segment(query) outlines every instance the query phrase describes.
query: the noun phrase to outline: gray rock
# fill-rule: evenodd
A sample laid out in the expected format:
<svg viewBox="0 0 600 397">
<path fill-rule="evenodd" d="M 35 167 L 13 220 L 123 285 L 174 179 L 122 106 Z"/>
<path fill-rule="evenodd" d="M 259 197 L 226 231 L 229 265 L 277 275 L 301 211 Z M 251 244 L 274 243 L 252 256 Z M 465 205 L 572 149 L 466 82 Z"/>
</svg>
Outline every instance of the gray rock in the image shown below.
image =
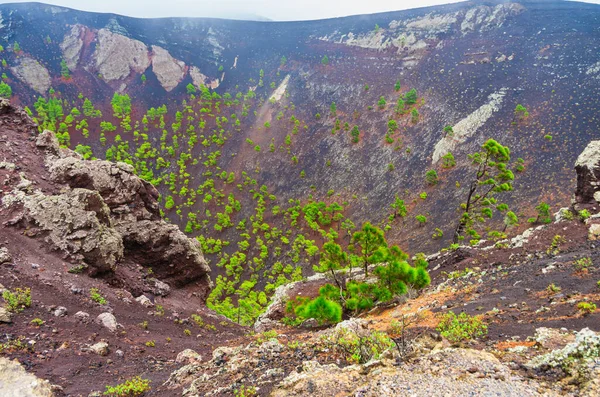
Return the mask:
<svg viewBox="0 0 600 397">
<path fill-rule="evenodd" d="M 59 142 L 57 137 L 53 132 L 45 129 L 42 133 L 37 136 L 36 141 L 36 147 L 44 148 L 47 152 L 51 154 L 58 155 L 60 148 Z"/>
<path fill-rule="evenodd" d="M 12 314 L 6 308 L 0 307 L 0 323 L 11 323 L 12 321 Z"/>
<path fill-rule="evenodd" d="M 134 299 L 143 306 L 146 307 L 153 307 L 154 305 L 150 300 L 149 298 L 144 295 L 142 295 L 137 298 Z"/>
<path fill-rule="evenodd" d="M 178 354 L 176 358 L 176 363 L 184 363 L 186 364 L 199 363 L 203 360 L 202 359 L 201 355 L 196 352 L 195 351 L 190 349 L 186 349 Z"/>
<path fill-rule="evenodd" d="M 90 351 L 91 351 L 96 354 L 102 356 L 104 356 L 108 355 L 109 351 L 109 344 L 103 341 L 90 346 Z"/>
<path fill-rule="evenodd" d="M 114 315 L 110 313 L 104 313 L 100 314 L 96 319 L 96 323 L 100 324 L 106 328 L 111 332 L 116 332 L 118 327 L 118 324 L 116 319 Z"/>
<path fill-rule="evenodd" d="M 7 397 L 53 397 L 54 395 L 52 388 L 48 381 L 38 378 L 34 375 L 27 372 L 20 364 L 17 360 L 11 361 L 4 357 L 0 357 L 0 395 Z"/>
<path fill-rule="evenodd" d="M 86 322 L 89 320 L 90 316 L 88 313 L 82 311 L 78 311 L 80 312 L 75 313 L 74 317 L 79 320 L 85 322 Z"/>
<path fill-rule="evenodd" d="M 56 308 L 53 313 L 55 317 L 62 317 L 66 316 L 68 312 L 67 308 L 61 306 L 57 308 Z"/>
<path fill-rule="evenodd" d="M 171 291 L 171 290 L 170 286 L 166 283 L 159 280 L 155 278 L 152 278 L 148 280 L 148 281 L 152 289 L 152 291 L 155 295 L 164 296 L 168 296 Z"/>
<path fill-rule="evenodd" d="M 0 247 L 0 264 L 8 263 L 12 261 L 12 257 L 6 247 Z"/>
</svg>

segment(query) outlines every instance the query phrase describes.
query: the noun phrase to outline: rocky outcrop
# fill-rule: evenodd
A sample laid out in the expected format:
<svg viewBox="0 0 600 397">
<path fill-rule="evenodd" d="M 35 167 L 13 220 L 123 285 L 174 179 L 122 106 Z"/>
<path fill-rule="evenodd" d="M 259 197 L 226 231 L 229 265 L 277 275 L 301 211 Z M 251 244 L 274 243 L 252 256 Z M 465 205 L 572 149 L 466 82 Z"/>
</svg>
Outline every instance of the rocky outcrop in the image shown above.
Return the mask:
<svg viewBox="0 0 600 397">
<path fill-rule="evenodd" d="M 26 371 L 17 360 L 12 361 L 4 357 L 0 357 L 0 389 L 4 397 L 52 397 L 55 395 L 52 387 L 48 381 L 40 379 Z"/>
<path fill-rule="evenodd" d="M 86 28 L 82 25 L 77 24 L 72 27 L 70 32 L 64 37 L 63 41 L 60 45 L 63 54 L 63 58 L 66 63 L 68 68 L 72 71 L 76 69 L 81 56 L 81 52 L 84 43 L 81 37 Z"/>
<path fill-rule="evenodd" d="M 186 67 L 185 63 L 174 58 L 171 55 L 168 51 L 161 47 L 157 46 L 152 46 L 152 69 L 158 80 L 166 91 L 169 92 L 175 88 L 181 81 L 185 75 Z"/>
<path fill-rule="evenodd" d="M 596 205 L 600 200 L 600 141 L 591 141 L 585 149 L 579 156 L 575 164 L 575 168 L 577 175 L 577 186 L 575 192 L 575 200 L 576 204 L 585 205 Z"/>
<path fill-rule="evenodd" d="M 85 189 L 73 189 L 63 194 L 57 195 L 46 195 L 38 191 L 28 194 L 22 191 L 13 191 L 3 199 L 5 206 L 22 205 L 23 211 L 8 224 L 13 225 L 19 225 L 27 229 L 28 235 L 43 237 L 52 248 L 63 252 L 78 261 L 85 261 L 97 271 L 104 272 L 114 269 L 118 261 L 123 258 L 123 245 L 121 236 L 113 227 L 109 209 L 98 192 Z"/>
<path fill-rule="evenodd" d="M 45 95 L 48 91 L 51 85 L 51 79 L 48 70 L 40 63 L 36 60 L 28 56 L 24 56 L 20 58 L 17 58 L 15 66 L 11 67 L 12 73 L 20 80 L 40 94 Z"/>
<path fill-rule="evenodd" d="M 56 182 L 69 185 L 73 189 L 79 188 L 97 191 L 101 196 L 113 215 L 133 214 L 138 219 L 156 219 L 160 216 L 157 200 L 159 194 L 155 187 L 135 175 L 132 166 L 123 162 L 113 163 L 106 161 L 83 161 L 69 153 L 66 157 L 54 159 L 49 162 L 49 167 L 52 179 Z"/>
<path fill-rule="evenodd" d="M 192 66 L 190 69 L 190 75 L 192 79 L 194 85 L 198 87 L 202 86 L 206 86 L 212 89 L 217 89 L 220 84 L 219 79 L 212 80 L 207 76 L 202 73 L 198 67 Z"/>
<path fill-rule="evenodd" d="M 97 37 L 97 45 L 94 53 L 95 67 L 102 76 L 103 79 L 108 82 L 125 78 L 129 76 L 131 72 L 142 73 L 150 66 L 150 60 L 148 50 L 145 44 L 140 41 L 132 39 L 122 35 L 114 33 L 106 29 L 99 29 Z"/>
<path fill-rule="evenodd" d="M 211 285 L 209 276 L 210 269 L 202 256 L 201 247 L 198 241 L 188 238 L 175 226 L 162 221 L 154 221 L 146 220 L 136 221 L 127 220 L 117 221 L 116 227 L 123 239 L 126 255 L 133 260 L 145 266 L 149 266 L 158 277 L 178 286 L 182 286 L 195 281 L 202 281 L 207 287 Z"/>
<path fill-rule="evenodd" d="M 484 104 L 472 113 L 457 123 L 453 128 L 453 135 L 444 137 L 436 144 L 432 158 L 432 163 L 435 164 L 446 154 L 453 151 L 459 145 L 463 143 L 469 138 L 491 118 L 493 114 L 497 112 L 501 109 L 504 97 L 506 94 L 507 89 L 502 89 L 488 96 L 488 102 Z"/>
<path fill-rule="evenodd" d="M 46 131 L 37 137 L 36 146 L 45 152 L 45 164 L 49 174 L 49 180 L 63 189 L 59 194 L 48 194 L 38 189 L 22 174 L 20 184 L 2 198 L 3 207 L 16 214 L 6 225 L 23 228 L 28 236 L 43 238 L 53 250 L 57 250 L 77 262 L 84 262 L 92 269 L 92 273 L 104 273 L 114 270 L 120 262 L 131 262 L 152 268 L 155 279 L 150 279 L 149 289 L 157 295 L 169 295 L 171 285 L 182 286 L 195 282 L 199 287 L 198 294 L 206 296 L 211 286 L 210 270 L 202 254 L 198 240 L 190 239 L 174 225 L 166 223 L 160 216 L 158 202 L 158 191 L 149 183 L 136 176 L 133 167 L 127 164 L 96 160 L 83 160 L 80 155 L 68 149 L 59 148 L 57 139 L 52 132 Z"/>
</svg>

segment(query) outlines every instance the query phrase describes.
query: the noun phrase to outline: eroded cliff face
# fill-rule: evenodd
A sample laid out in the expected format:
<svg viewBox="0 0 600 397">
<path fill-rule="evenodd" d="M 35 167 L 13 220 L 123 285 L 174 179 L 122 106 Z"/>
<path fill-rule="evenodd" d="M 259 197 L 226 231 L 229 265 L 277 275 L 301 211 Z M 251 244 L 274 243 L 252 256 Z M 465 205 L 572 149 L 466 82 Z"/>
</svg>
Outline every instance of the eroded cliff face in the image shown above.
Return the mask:
<svg viewBox="0 0 600 397">
<path fill-rule="evenodd" d="M 94 54 L 95 66 L 104 79 L 107 81 L 121 80 L 127 77 L 133 72 L 138 73 L 143 73 L 151 63 L 146 45 L 140 41 L 128 38 L 122 35 L 114 33 L 106 29 L 100 29 L 97 34 L 97 46 Z"/>
</svg>

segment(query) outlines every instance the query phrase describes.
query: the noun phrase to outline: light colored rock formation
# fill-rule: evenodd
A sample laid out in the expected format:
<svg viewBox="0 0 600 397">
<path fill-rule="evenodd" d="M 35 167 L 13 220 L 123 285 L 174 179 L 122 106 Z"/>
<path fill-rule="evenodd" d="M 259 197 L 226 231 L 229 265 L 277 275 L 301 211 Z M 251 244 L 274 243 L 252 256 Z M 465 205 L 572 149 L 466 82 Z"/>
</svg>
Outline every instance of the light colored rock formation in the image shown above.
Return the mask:
<svg viewBox="0 0 600 397">
<path fill-rule="evenodd" d="M 67 253 L 75 259 L 82 260 L 102 272 L 112 270 L 123 256 L 123 243 L 120 235 L 112 226 L 109 209 L 97 192 L 85 189 L 73 189 L 63 194 L 48 196 L 38 191 L 31 194 L 26 194 L 21 191 L 15 191 L 6 196 L 4 200 L 5 205 L 9 206 L 19 203 L 23 205 L 23 212 L 9 223 L 18 224 L 28 228 L 35 228 L 51 247 Z"/>
<path fill-rule="evenodd" d="M 486 31 L 500 27 L 512 16 L 517 15 L 524 11 L 525 7 L 523 5 L 516 3 L 505 3 L 494 6 L 478 6 L 470 9 L 465 13 L 463 21 L 461 23 L 460 28 L 463 35 L 476 31 Z"/>
<path fill-rule="evenodd" d="M 598 197 L 600 190 L 600 140 L 596 141 L 591 141 L 577 159 L 575 166 L 577 174 L 577 185 L 575 193 L 575 201 L 579 204 L 597 204 L 596 196 Z"/>
<path fill-rule="evenodd" d="M 283 96 L 287 88 L 290 79 L 290 75 L 287 75 L 282 82 L 273 93 L 270 97 L 269 100 L 280 101 Z"/>
<path fill-rule="evenodd" d="M 171 55 L 168 51 L 158 46 L 152 46 L 152 69 L 160 83 L 167 92 L 169 92 L 175 88 L 181 81 L 185 74 L 185 63 L 174 58 Z"/>
<path fill-rule="evenodd" d="M 12 361 L 4 357 L 0 357 L 0 394 L 4 397 L 53 397 L 54 395 L 52 388 L 48 381 L 37 378 L 36 376 L 27 372 L 20 364 L 17 360 Z"/>
<path fill-rule="evenodd" d="M 457 123 L 453 128 L 453 136 L 449 136 L 444 137 L 436 144 L 432 158 L 433 165 L 440 160 L 442 156 L 452 151 L 459 145 L 463 143 L 472 136 L 491 118 L 493 114 L 501 109 L 503 99 L 506 94 L 506 89 L 502 89 L 488 96 L 488 102 L 484 104 L 472 113 Z"/>
<path fill-rule="evenodd" d="M 20 80 L 40 94 L 46 94 L 51 86 L 51 79 L 48 70 L 40 63 L 36 60 L 28 56 L 22 56 L 24 57 L 17 58 L 15 66 L 11 67 L 12 73 Z"/>
<path fill-rule="evenodd" d="M 63 54 L 63 58 L 66 63 L 68 68 L 72 71 L 76 69 L 79 62 L 83 45 L 83 40 L 81 37 L 85 30 L 84 26 L 77 24 L 72 27 L 70 32 L 65 36 L 60 46 Z"/>
<path fill-rule="evenodd" d="M 144 43 L 110 31 L 106 29 L 99 29 L 97 37 L 97 45 L 93 56 L 96 68 L 104 80 L 108 82 L 125 78 L 132 72 L 142 73 L 150 66 L 150 59 L 147 47 Z"/>
<path fill-rule="evenodd" d="M 98 316 L 95 321 L 98 324 L 103 326 L 109 330 L 111 332 L 116 332 L 118 327 L 118 324 L 116 319 L 114 315 L 110 313 L 106 312 L 99 315 Z"/>
<path fill-rule="evenodd" d="M 192 66 L 190 69 L 190 75 L 193 81 L 193 84 L 197 87 L 206 86 L 212 89 L 217 89 L 220 84 L 219 79 L 212 80 L 207 76 L 202 73 L 198 67 Z"/>
</svg>

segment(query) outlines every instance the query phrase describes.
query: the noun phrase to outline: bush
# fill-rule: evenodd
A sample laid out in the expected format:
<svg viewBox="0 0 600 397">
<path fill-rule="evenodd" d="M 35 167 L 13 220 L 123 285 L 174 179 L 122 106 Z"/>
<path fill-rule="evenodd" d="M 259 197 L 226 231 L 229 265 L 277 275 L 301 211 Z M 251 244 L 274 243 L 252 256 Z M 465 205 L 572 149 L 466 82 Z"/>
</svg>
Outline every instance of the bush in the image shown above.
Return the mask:
<svg viewBox="0 0 600 397">
<path fill-rule="evenodd" d="M 393 347 L 394 343 L 390 337 L 385 332 L 374 331 L 364 335 L 360 335 L 346 328 L 342 328 L 334 331 L 332 334 L 324 338 L 325 344 L 332 350 L 340 353 L 350 362 L 359 364 L 368 362 L 372 359 L 378 359 L 383 352 Z"/>
<path fill-rule="evenodd" d="M 440 332 L 442 336 L 451 342 L 455 343 L 480 337 L 487 335 L 488 329 L 487 325 L 483 322 L 479 316 L 471 316 L 464 312 L 460 313 L 457 317 L 454 312 L 450 311 L 443 316 L 437 328 L 438 332 Z"/>
<path fill-rule="evenodd" d="M 10 312 L 17 313 L 22 312 L 26 308 L 31 307 L 31 293 L 30 288 L 20 289 L 22 288 L 17 288 L 12 292 L 8 290 L 3 292 L 2 296 L 7 304 L 7 308 Z"/>
<path fill-rule="evenodd" d="M 342 315 L 342 308 L 340 304 L 330 300 L 323 296 L 320 296 L 296 307 L 295 312 L 296 316 L 305 319 L 314 318 L 321 325 L 327 323 L 337 323 L 341 321 Z"/>
<path fill-rule="evenodd" d="M 107 300 L 100 294 L 100 291 L 96 288 L 91 288 L 90 291 L 90 298 L 95 302 L 101 305 L 103 305 L 107 304 Z"/>
<path fill-rule="evenodd" d="M 578 303 L 577 308 L 581 311 L 584 316 L 594 313 L 596 311 L 597 307 L 594 303 L 588 302 L 582 302 Z"/>
<path fill-rule="evenodd" d="M 114 397 L 134 397 L 141 396 L 151 389 L 150 385 L 150 380 L 144 379 L 138 376 L 124 382 L 124 383 L 114 386 L 106 386 L 106 390 L 103 395 Z"/>
</svg>

